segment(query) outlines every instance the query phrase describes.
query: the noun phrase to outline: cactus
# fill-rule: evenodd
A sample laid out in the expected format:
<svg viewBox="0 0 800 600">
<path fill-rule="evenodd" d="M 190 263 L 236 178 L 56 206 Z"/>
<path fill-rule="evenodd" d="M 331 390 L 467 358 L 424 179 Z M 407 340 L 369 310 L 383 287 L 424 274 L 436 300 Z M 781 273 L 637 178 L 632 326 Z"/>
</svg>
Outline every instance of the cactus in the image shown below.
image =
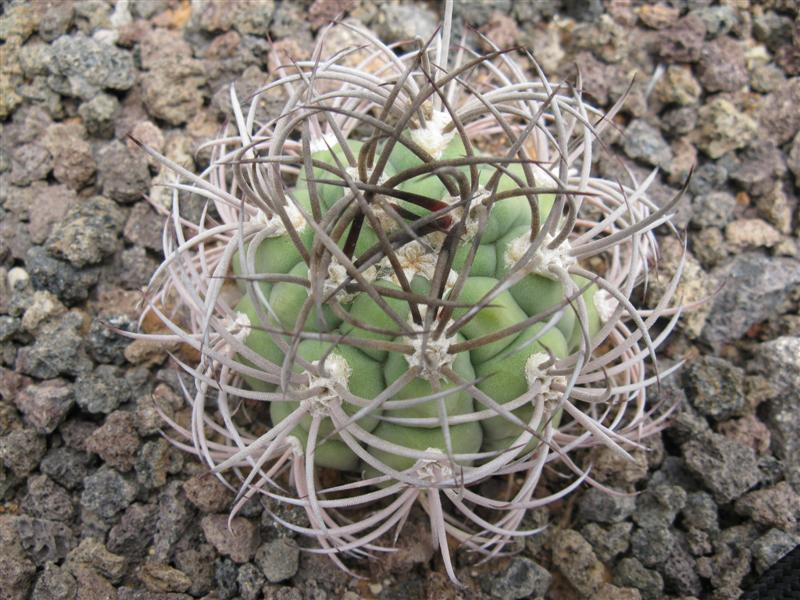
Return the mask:
<svg viewBox="0 0 800 600">
<path fill-rule="evenodd" d="M 364 30 L 343 23 L 364 45 L 326 55 L 324 30 L 310 60 L 281 65 L 274 80 L 242 105 L 231 87 L 233 119 L 214 143 L 210 167 L 197 175 L 142 146 L 176 174 L 164 241 L 165 260 L 152 279 L 145 310 L 166 327 L 155 339 L 182 343 L 197 352 L 197 363 L 178 360 L 195 381 L 185 394 L 191 406 L 191 424 L 172 422 L 176 444 L 200 456 L 227 485 L 239 478 L 234 514 L 255 493 L 304 508 L 310 525 L 281 523 L 311 537 L 344 570 L 344 556 L 369 557 L 392 546 L 414 504 L 421 506 L 430 519 L 431 536 L 450 578 L 456 579 L 448 541 L 494 557 L 514 538 L 532 533 L 521 528 L 526 510 L 559 499 L 593 477 L 574 459 L 576 449 L 605 446 L 624 457 L 663 425 L 671 407 L 648 405 L 646 391 L 658 378 L 655 351 L 681 314 L 671 303 L 678 275 L 652 310 L 639 310 L 630 299 L 647 276 L 657 250 L 653 229 L 667 223 L 679 198 L 658 209 L 644 194 L 652 177 L 635 188 L 590 176 L 593 148 L 621 102 L 607 115 L 583 102 L 580 85 L 551 84 L 531 55 L 494 48 L 484 55 L 451 43 L 451 7 L 448 3 L 442 28 L 429 40 L 391 48 Z M 547 464 L 574 476 L 566 487 L 543 496 L 535 492 Z M 191 221 L 180 212 L 188 194 L 206 202 L 199 220 Z M 278 117 L 263 117 L 261 107 L 280 93 L 286 100 Z M 482 483 L 495 476 L 510 476 L 507 496 Z"/>
</svg>

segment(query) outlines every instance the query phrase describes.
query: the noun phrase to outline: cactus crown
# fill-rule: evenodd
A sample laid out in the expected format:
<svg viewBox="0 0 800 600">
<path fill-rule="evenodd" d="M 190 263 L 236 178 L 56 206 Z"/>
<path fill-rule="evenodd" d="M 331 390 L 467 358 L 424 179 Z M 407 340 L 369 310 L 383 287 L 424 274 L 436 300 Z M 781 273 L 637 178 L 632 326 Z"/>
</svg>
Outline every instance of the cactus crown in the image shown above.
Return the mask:
<svg viewBox="0 0 800 600">
<path fill-rule="evenodd" d="M 532 532 L 520 530 L 526 510 L 556 500 L 592 477 L 569 457 L 578 449 L 602 444 L 623 455 L 663 424 L 666 409 L 646 405 L 646 387 L 657 379 L 644 369 L 680 313 L 668 307 L 678 276 L 652 311 L 639 311 L 630 300 L 656 250 L 653 228 L 668 222 L 674 203 L 659 209 L 644 195 L 649 180 L 634 189 L 589 175 L 596 136 L 611 120 L 583 101 L 580 86 L 552 85 L 529 54 L 524 68 L 510 52 L 495 48 L 483 56 L 452 42 L 449 2 L 443 26 L 431 40 L 390 47 L 365 31 L 342 22 L 364 45 L 328 54 L 323 51 L 329 30 L 322 33 L 311 59 L 281 66 L 278 77 L 242 106 L 231 88 L 234 119 L 214 143 L 211 165 L 198 176 L 159 156 L 177 175 L 164 241 L 165 260 L 153 279 L 146 308 L 169 329 L 159 339 L 183 342 L 198 352 L 197 364 L 180 363 L 194 378 L 191 425 L 172 424 L 182 446 L 203 458 L 219 474 L 228 469 L 241 480 L 235 511 L 257 492 L 306 509 L 310 526 L 284 525 L 317 538 L 322 550 L 343 568 L 342 555 L 365 556 L 385 549 L 387 533 L 400 530 L 415 502 L 429 515 L 433 542 L 441 551 L 448 574 L 455 579 L 446 537 L 489 556 L 498 555 L 512 538 Z M 567 487 L 543 498 L 535 493 L 545 465 L 558 464 L 576 476 Z M 187 192 L 206 200 L 199 220 L 189 220 L 180 211 Z M 498 475 L 514 476 L 509 496 L 493 496 L 483 481 Z M 286 100 L 277 118 L 262 118 L 260 106 L 279 94 Z M 674 316 L 655 338 L 650 332 L 658 316 Z M 325 468 L 340 472 L 332 486 L 319 477 Z M 254 415 L 246 427 L 238 417 L 243 406 Z"/>
</svg>

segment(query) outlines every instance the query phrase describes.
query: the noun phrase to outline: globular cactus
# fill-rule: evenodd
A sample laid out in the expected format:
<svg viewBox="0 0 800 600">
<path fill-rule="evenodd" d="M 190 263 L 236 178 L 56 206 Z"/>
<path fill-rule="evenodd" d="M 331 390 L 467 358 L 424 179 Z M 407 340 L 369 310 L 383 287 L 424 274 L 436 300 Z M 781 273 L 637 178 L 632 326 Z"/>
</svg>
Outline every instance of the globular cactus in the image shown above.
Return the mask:
<svg viewBox="0 0 800 600">
<path fill-rule="evenodd" d="M 452 42 L 449 4 L 442 29 L 430 40 L 389 47 L 368 32 L 342 23 L 363 45 L 326 55 L 324 31 L 310 60 L 286 63 L 276 78 L 242 106 L 231 89 L 234 119 L 213 145 L 211 165 L 198 176 L 144 148 L 174 170 L 173 206 L 164 235 L 165 260 L 153 279 L 145 308 L 167 327 L 156 339 L 187 344 L 197 352 L 198 364 L 180 363 L 194 378 L 190 427 L 173 422 L 178 444 L 197 454 L 225 481 L 240 479 L 235 512 L 256 493 L 305 509 L 310 526 L 283 524 L 314 539 L 344 569 L 343 556 L 371 556 L 392 547 L 414 504 L 422 505 L 449 576 L 456 580 L 447 539 L 490 556 L 500 553 L 512 538 L 533 533 L 520 529 L 527 510 L 560 498 L 591 478 L 591 472 L 573 460 L 577 449 L 603 445 L 624 456 L 662 426 L 670 407 L 648 405 L 645 388 L 658 380 L 655 351 L 681 314 L 671 303 L 678 276 L 652 310 L 637 310 L 630 298 L 647 277 L 657 249 L 653 229 L 668 222 L 676 201 L 659 209 L 644 194 L 652 177 L 634 189 L 589 175 L 597 136 L 612 120 L 582 101 L 580 85 L 553 85 L 529 54 L 524 68 L 516 62 L 521 53 L 494 49 L 483 56 Z M 543 496 L 536 488 L 548 464 L 574 476 L 564 488 Z M 189 220 L 180 212 L 187 193 L 206 201 L 198 221 Z M 278 117 L 261 120 L 259 108 L 280 95 L 285 101 Z M 510 476 L 508 486 L 480 485 L 496 476 Z M 235 416 L 244 409 L 256 415 L 245 428 Z M 665 315 L 672 317 L 653 335 L 650 329 Z"/>
</svg>

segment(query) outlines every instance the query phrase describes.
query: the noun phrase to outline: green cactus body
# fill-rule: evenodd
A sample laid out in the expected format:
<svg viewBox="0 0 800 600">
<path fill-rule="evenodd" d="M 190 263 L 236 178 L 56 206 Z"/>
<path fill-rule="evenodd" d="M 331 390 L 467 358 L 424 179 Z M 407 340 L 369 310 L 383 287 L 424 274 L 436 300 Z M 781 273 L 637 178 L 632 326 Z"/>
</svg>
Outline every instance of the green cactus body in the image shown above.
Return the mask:
<svg viewBox="0 0 800 600">
<path fill-rule="evenodd" d="M 324 552 L 342 568 L 357 568 L 356 558 L 379 556 L 418 505 L 429 518 L 433 544 L 450 579 L 456 580 L 448 539 L 491 558 L 508 550 L 529 508 L 562 498 L 574 485 L 544 492 L 539 485 L 544 472 L 574 473 L 579 483 L 591 469 L 575 451 L 603 446 L 623 457 L 662 427 L 673 406 L 649 402 L 646 391 L 659 373 L 654 349 L 677 323 L 680 310 L 671 298 L 681 279 L 680 267 L 648 313 L 637 310 L 634 282 L 645 281 L 659 250 L 655 229 L 668 222 L 680 199 L 657 204 L 646 196 L 649 179 L 633 188 L 592 175 L 600 135 L 622 103 L 605 112 L 588 105 L 574 85 L 551 82 L 531 57 L 499 49 L 480 56 L 466 39 L 453 44 L 453 1 L 445 0 L 443 24 L 425 44 L 383 44 L 374 34 L 348 23 L 321 29 L 310 59 L 285 62 L 244 108 L 231 87 L 233 114 L 212 147 L 211 164 L 196 175 L 142 144 L 142 149 L 178 175 L 164 248 L 166 258 L 144 296 L 147 311 L 167 325 L 152 341 L 186 344 L 201 353 L 195 364 L 179 363 L 193 379 L 191 425 L 174 427 L 178 439 L 220 476 L 243 486 L 233 513 L 252 495 L 262 492 L 305 511 L 309 525 L 289 527 L 316 537 Z M 199 216 L 181 213 L 181 196 L 187 193 L 207 203 Z M 356 40 L 348 49 L 325 45 L 340 39 Z"/>
<path fill-rule="evenodd" d="M 476 388 L 503 405 L 530 391 L 525 366 L 532 356 L 550 355 L 563 359 L 580 340 L 575 333 L 575 311 L 568 306 L 560 322 L 532 343 L 524 343 L 542 330 L 541 322 L 456 355 L 451 368 L 464 381 L 480 380 Z M 458 295 L 458 302 L 470 307 L 479 303 L 509 272 L 508 248 L 519 236 L 530 236 L 530 205 L 527 197 L 522 194 L 490 203 L 487 222 L 470 269 Z M 531 273 L 507 291 L 500 293 L 463 325 L 451 344 L 488 336 L 564 303 L 564 291 L 558 280 Z M 387 442 L 420 451 L 433 448 L 445 451 L 438 400 L 430 400 L 389 410 L 376 410 L 359 420 L 358 426 Z M 367 340 L 403 341 L 400 326 L 363 290 L 341 305 L 351 318 L 340 319 L 328 305 L 319 316 L 312 310 L 301 329 L 307 332 L 323 332 Z M 340 344 L 332 351 L 350 365 L 349 392 L 369 402 L 410 369 L 407 355 L 398 352 Z M 524 429 L 500 415 L 482 420 L 448 427 L 454 453 L 498 452 L 511 446 Z M 256 273 L 284 273 L 308 280 L 308 268 L 287 234 L 263 240 L 256 254 Z M 310 288 L 293 283 L 262 284 L 279 324 L 289 334 L 294 328 Z M 337 434 L 316 447 L 315 461 L 321 466 L 344 470 L 364 469 L 367 474 L 378 472 L 361 461 Z M 271 363 L 282 364 L 283 355 L 267 333 L 258 330 L 258 318 L 248 298 L 237 307 L 256 325 L 246 344 Z M 434 381 L 419 375 L 392 396 L 391 401 L 411 400 L 458 387 L 446 379 Z M 406 180 L 399 189 L 447 203 L 449 193 L 437 176 L 425 175 Z M 456 390 L 442 398 L 448 419 L 482 410 L 468 390 Z M 399 142 L 390 157 L 391 175 L 419 165 L 423 162 Z M 316 191 L 324 208 L 329 209 L 347 194 L 346 187 L 318 182 Z M 425 296 L 430 293 L 430 272 L 413 263 L 408 277 L 412 292 Z M 404 470 L 415 464 L 412 458 L 369 447 L 370 454 L 395 470 Z M 306 341 L 299 344 L 298 355 L 309 362 L 318 361 L 330 348 L 330 343 Z M 333 166 L 347 161 L 344 152 L 335 144 L 332 149 L 313 153 L 313 159 Z M 412 322 L 409 301 L 384 295 L 384 300 L 402 321 Z M 379 238 L 366 221 L 362 226 L 355 255 L 372 247 Z M 456 250 L 452 268 L 455 275 L 463 270 L 471 243 L 470 232 Z M 285 401 L 271 403 L 272 420 L 277 424 L 297 407 L 297 402 Z M 465 150 L 460 138 L 454 137 L 438 158 L 463 157 Z M 301 174 L 293 195 L 304 207 L 308 205 L 309 182 Z M 600 326 L 592 300 L 595 287 L 585 293 L 590 318 L 588 329 L 593 334 Z M 380 276 L 371 282 L 377 287 L 403 292 L 394 276 Z M 546 219 L 555 199 L 553 195 L 538 195 L 540 221 Z M 302 443 L 306 442 L 312 417 L 306 415 L 292 432 Z M 503 173 L 495 185 L 498 194 L 518 189 L 518 183 Z M 526 424 L 533 416 L 532 402 L 512 410 L 514 415 Z M 396 204 L 419 217 L 431 212 L 423 207 L 400 202 Z M 480 184 L 485 187 L 498 170 L 484 166 L 480 172 Z M 526 185 L 524 170 L 520 164 L 510 164 L 507 169 Z M 320 424 L 319 435 L 325 437 L 333 432 L 332 420 L 325 418 Z M 429 420 L 421 425 L 397 424 L 381 418 Z M 275 388 L 246 376 L 247 385 L 260 391 Z M 314 178 L 336 180 L 336 175 L 316 166 Z M 453 322 L 464 316 L 469 308 L 459 307 L 452 311 Z M 353 415 L 358 407 L 347 402 L 341 403 L 346 415 Z M 312 238 L 306 226 L 301 240 L 310 249 Z M 529 452 L 536 448 L 535 439 L 518 451 Z M 361 144 L 354 141 L 349 148 L 357 156 Z M 347 238 L 348 227 L 339 245 Z"/>
</svg>

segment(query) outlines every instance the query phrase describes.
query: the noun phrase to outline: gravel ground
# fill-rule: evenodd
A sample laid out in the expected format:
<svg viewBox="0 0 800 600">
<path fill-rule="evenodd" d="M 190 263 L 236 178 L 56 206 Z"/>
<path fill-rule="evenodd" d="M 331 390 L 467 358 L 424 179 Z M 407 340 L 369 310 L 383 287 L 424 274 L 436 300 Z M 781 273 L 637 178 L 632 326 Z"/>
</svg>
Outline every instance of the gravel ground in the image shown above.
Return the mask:
<svg viewBox="0 0 800 600">
<path fill-rule="evenodd" d="M 602 451 L 590 455 L 597 479 L 631 495 L 610 496 L 590 488 L 529 517 L 532 526 L 551 523 L 516 556 L 479 566 L 467 555 L 457 557 L 464 589 L 453 588 L 426 544 L 425 520 L 411 520 L 401 541 L 402 551 L 383 563 L 354 565 L 366 580 L 351 579 L 273 524 L 267 512 L 287 509 L 251 502 L 227 529 L 230 494 L 193 459 L 173 448 L 161 437 L 158 410 L 181 418 L 180 385 L 165 348 L 116 336 L 105 327 L 133 328 L 141 289 L 160 260 L 160 219 L 143 197 L 162 202 L 161 171 L 125 139 L 130 133 L 190 168 L 202 167 L 209 157 L 197 149 L 227 115 L 231 80 L 242 95 L 268 80 L 268 66 L 281 52 L 303 57 L 320 27 L 339 12 L 370 27 L 388 41 L 429 34 L 438 22 L 438 3 L 341 0 L 236 2 L 224 0 L 32 0 L 4 2 L 0 19 L 0 537 L 0 599 L 116 600 L 363 598 L 734 599 L 800 539 L 800 282 L 798 196 L 800 185 L 800 36 L 795 0 L 673 0 L 641 6 L 636 0 L 499 0 L 459 4 L 459 17 L 503 45 L 527 44 L 553 78 L 574 79 L 579 66 L 585 90 L 598 105 L 609 107 L 634 82 L 596 171 L 608 177 L 639 178 L 660 167 L 651 195 L 658 203 L 670 198 L 694 169 L 676 224 L 688 230 L 689 255 L 681 292 L 685 301 L 713 298 L 685 317 L 663 353 L 665 364 L 687 356 L 687 366 L 658 390 L 660 397 L 683 402 L 672 426 L 631 464 Z M 666 238 L 656 288 L 668 281 L 680 257 L 681 244 Z"/>
</svg>

